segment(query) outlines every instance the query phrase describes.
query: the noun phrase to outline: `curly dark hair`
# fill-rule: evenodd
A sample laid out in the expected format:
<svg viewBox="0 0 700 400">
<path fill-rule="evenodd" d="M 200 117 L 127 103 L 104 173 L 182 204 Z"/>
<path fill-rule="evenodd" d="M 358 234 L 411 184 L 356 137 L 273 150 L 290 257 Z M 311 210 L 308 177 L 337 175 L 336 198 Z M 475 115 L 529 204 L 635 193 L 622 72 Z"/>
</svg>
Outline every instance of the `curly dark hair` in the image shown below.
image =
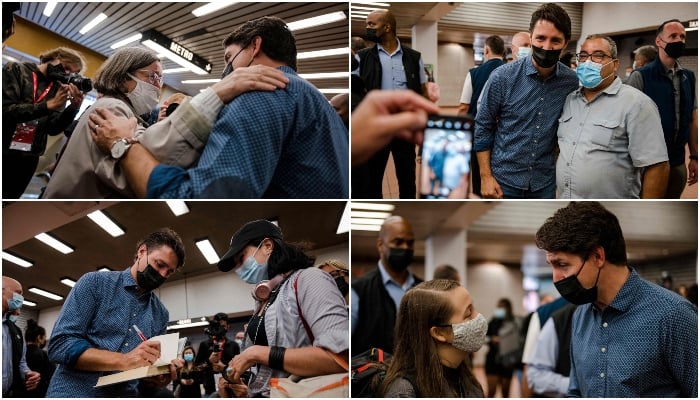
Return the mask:
<svg viewBox="0 0 700 400">
<path fill-rule="evenodd" d="M 617 217 L 597 202 L 588 202 L 579 201 L 571 203 L 566 207 L 560 209 L 541 226 L 536 234 L 536 246 L 549 252 L 564 252 L 574 254 L 585 259 L 599 246 L 604 249 L 607 261 L 616 265 L 626 265 L 627 261 L 625 240 Z"/>
<path fill-rule="evenodd" d="M 571 39 L 571 20 L 566 11 L 560 6 L 554 3 L 547 3 L 539 7 L 532 15 L 530 25 L 530 32 L 532 33 L 535 25 L 540 20 L 545 20 L 551 22 L 557 29 L 563 33 L 567 42 Z"/>
<path fill-rule="evenodd" d="M 247 47 L 253 40 L 257 36 L 261 37 L 262 41 L 261 50 L 270 58 L 276 61 L 282 62 L 297 71 L 297 52 L 295 38 L 283 20 L 277 17 L 262 17 L 247 22 L 239 27 L 223 41 L 224 48 L 232 44 L 236 44 L 243 48 Z"/>
<path fill-rule="evenodd" d="M 185 261 L 185 247 L 179 235 L 174 230 L 167 228 L 162 228 L 155 232 L 151 233 L 137 242 L 136 247 L 136 254 L 140 246 L 145 244 L 149 251 L 155 248 L 166 246 L 170 247 L 174 252 L 178 259 L 177 269 L 183 266 Z"/>
</svg>

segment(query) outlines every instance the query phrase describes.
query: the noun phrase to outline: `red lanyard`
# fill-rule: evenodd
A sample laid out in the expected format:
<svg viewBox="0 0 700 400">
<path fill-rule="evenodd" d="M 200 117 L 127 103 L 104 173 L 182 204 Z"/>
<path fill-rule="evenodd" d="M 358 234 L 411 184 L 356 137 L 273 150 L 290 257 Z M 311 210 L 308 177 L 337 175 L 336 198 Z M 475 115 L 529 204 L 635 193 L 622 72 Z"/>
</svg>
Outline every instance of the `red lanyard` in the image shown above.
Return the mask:
<svg viewBox="0 0 700 400">
<path fill-rule="evenodd" d="M 33 87 L 34 93 L 33 91 L 34 104 L 35 104 L 43 100 L 51 89 L 53 85 L 54 82 L 52 81 L 37 100 L 36 95 L 38 85 L 37 80 L 37 76 L 35 72 L 33 72 Z"/>
</svg>

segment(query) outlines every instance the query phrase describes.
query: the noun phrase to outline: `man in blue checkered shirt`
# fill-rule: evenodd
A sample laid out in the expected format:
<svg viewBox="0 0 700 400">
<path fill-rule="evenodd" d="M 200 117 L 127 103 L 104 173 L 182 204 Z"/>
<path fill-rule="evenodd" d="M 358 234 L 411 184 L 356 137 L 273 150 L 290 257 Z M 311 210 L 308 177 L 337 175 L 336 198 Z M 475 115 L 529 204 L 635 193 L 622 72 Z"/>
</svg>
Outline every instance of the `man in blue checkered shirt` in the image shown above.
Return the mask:
<svg viewBox="0 0 700 400">
<path fill-rule="evenodd" d="M 140 197 L 165 198 L 349 198 L 349 138 L 347 129 L 333 108 L 319 90 L 296 74 L 297 51 L 294 37 L 282 20 L 275 17 L 262 17 L 245 23 L 225 39 L 225 77 L 235 69 L 255 65 L 265 65 L 282 70 L 290 80 L 285 89 L 268 92 L 253 91 L 237 97 L 222 109 L 197 164 L 188 169 L 161 164 L 141 145 L 133 143 L 119 161 L 134 192 Z M 129 127 L 99 108 L 91 117 L 92 123 L 101 126 L 94 140 L 105 154 L 109 154 L 112 143 L 118 138 L 132 136 Z M 114 129 L 108 129 L 108 124 L 120 124 Z"/>
<path fill-rule="evenodd" d="M 627 264 L 626 246 L 618 218 L 598 202 L 572 202 L 549 218 L 536 234 L 536 245 L 546 251 L 547 262 L 552 266 L 554 285 L 565 300 L 579 306 L 572 317 L 570 352 L 571 359 L 568 392 L 569 397 L 604 398 L 627 397 L 698 397 L 698 329 L 697 310 L 688 300 L 669 290 L 640 278 L 637 272 Z"/>
<path fill-rule="evenodd" d="M 556 189 L 555 172 L 555 150 L 557 142 L 557 124 L 567 95 L 578 88 L 578 79 L 571 69 L 557 60 L 571 38 L 571 21 L 565 10 L 558 5 L 550 3 L 542 6 L 533 13 L 530 24 L 532 55 L 494 70 L 484 88 L 475 120 L 475 132 L 474 147 L 479 165 L 482 185 L 481 193 L 484 198 L 554 198 Z"/>
</svg>

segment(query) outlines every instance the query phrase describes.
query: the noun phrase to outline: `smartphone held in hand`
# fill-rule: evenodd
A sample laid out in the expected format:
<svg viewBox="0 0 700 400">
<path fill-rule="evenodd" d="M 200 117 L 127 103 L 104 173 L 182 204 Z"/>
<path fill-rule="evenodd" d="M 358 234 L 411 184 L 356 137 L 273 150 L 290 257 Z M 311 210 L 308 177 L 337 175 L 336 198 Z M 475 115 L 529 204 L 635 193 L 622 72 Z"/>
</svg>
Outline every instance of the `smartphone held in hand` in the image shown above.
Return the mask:
<svg viewBox="0 0 700 400">
<path fill-rule="evenodd" d="M 443 199 L 447 198 L 464 199 L 468 197 L 470 180 L 469 175 L 474 121 L 470 116 L 436 115 L 430 115 L 424 131 L 424 139 L 422 147 L 421 179 L 420 190 L 421 198 L 428 199 Z"/>
</svg>

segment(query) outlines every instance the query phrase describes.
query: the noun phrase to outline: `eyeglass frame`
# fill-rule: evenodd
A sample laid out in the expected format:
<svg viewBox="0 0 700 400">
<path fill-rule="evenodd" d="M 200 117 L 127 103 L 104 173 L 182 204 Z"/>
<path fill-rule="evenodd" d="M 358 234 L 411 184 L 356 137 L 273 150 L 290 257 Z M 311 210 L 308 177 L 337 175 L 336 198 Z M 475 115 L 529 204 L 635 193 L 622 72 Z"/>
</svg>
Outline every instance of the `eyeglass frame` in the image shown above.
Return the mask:
<svg viewBox="0 0 700 400">
<path fill-rule="evenodd" d="M 576 60 L 577 63 L 581 63 L 586 61 L 586 60 L 590 58 L 593 62 L 599 63 L 603 62 L 606 58 L 610 58 L 613 60 L 617 59 L 616 58 L 610 55 L 603 53 L 598 53 L 594 52 L 593 54 L 583 53 L 580 52 L 575 54 Z M 579 58 L 583 55 L 585 58 L 583 61 Z"/>
<path fill-rule="evenodd" d="M 145 72 L 147 72 L 150 83 L 158 86 L 162 86 L 164 77 L 156 72 L 151 70 L 145 69 L 140 69 L 136 71 Z M 154 75 L 157 80 L 158 81 L 154 82 Z"/>
</svg>

